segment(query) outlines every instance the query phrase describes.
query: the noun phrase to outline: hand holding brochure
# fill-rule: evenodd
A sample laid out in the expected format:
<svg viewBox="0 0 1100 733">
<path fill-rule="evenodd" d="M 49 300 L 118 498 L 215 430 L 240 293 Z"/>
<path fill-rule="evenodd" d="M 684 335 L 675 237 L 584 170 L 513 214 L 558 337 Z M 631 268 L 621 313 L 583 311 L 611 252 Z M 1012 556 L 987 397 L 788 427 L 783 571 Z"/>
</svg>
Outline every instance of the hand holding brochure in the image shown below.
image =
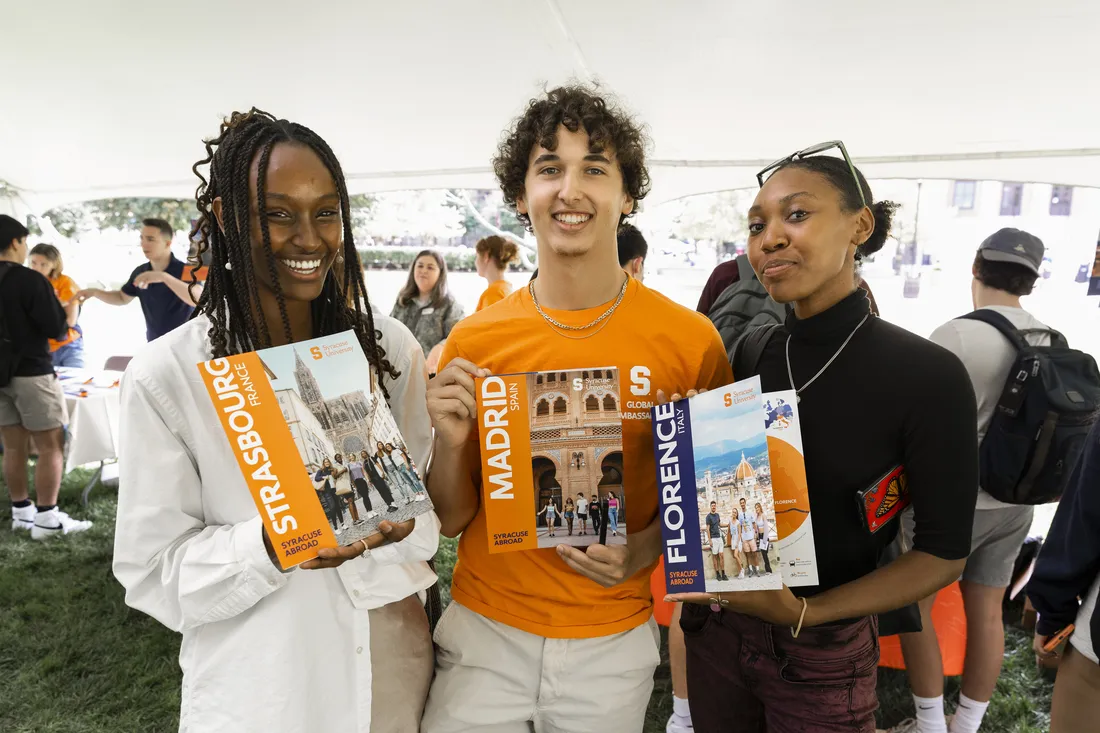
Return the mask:
<svg viewBox="0 0 1100 733">
<path fill-rule="evenodd" d="M 485 510 L 490 553 L 546 548 L 562 544 L 581 547 L 600 542 L 613 545 L 627 543 L 623 481 L 622 425 L 618 373 L 614 367 L 494 375 L 475 380 L 482 470 L 482 502 Z"/>
<path fill-rule="evenodd" d="M 378 532 L 380 521 L 402 522 L 433 509 L 429 497 L 381 392 L 374 389 L 374 374 L 353 331 L 201 363 L 198 367 L 283 569 L 314 559 L 320 547 L 348 546 Z"/>
<path fill-rule="evenodd" d="M 783 585 L 813 585 L 818 581 L 796 405 L 793 393 L 770 393 L 762 397 L 758 376 L 692 398 L 653 407 L 653 430 L 661 508 L 666 584 L 670 593 L 779 589 Z"/>
</svg>

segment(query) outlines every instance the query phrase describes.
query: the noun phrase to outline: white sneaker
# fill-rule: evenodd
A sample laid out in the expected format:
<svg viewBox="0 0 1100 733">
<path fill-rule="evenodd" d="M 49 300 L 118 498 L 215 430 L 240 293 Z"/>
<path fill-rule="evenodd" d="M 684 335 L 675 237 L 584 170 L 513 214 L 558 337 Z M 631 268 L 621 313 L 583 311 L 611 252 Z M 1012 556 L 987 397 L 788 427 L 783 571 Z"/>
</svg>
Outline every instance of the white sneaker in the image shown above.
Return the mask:
<svg viewBox="0 0 1100 733">
<path fill-rule="evenodd" d="M 37 508 L 33 504 L 29 506 L 20 508 L 12 507 L 12 530 L 15 531 L 19 530 L 30 531 L 34 525 L 35 518 L 37 514 Z"/>
<path fill-rule="evenodd" d="M 742 569 L 737 577 L 737 579 L 741 580 L 745 579 L 745 573 L 743 569 Z"/>
<path fill-rule="evenodd" d="M 669 717 L 666 727 L 666 733 L 694 733 L 694 727 L 689 725 L 686 726 L 677 720 L 675 715 Z"/>
<path fill-rule="evenodd" d="M 37 513 L 31 532 L 32 540 L 45 540 L 52 537 L 86 531 L 92 527 L 92 522 L 72 519 L 67 513 L 61 511 L 55 507 L 51 511 Z"/>
</svg>

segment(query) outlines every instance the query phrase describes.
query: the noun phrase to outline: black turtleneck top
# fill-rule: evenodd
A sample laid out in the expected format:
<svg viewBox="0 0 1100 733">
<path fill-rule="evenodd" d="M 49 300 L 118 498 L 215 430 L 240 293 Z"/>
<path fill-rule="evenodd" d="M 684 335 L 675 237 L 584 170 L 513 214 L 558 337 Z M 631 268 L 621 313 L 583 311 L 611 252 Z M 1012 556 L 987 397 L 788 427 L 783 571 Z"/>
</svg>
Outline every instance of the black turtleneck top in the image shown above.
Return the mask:
<svg viewBox="0 0 1100 733">
<path fill-rule="evenodd" d="M 967 372 L 957 357 L 942 347 L 871 315 L 824 373 L 800 394 L 799 408 L 820 585 L 796 589 L 799 595 L 815 595 L 875 571 L 881 551 L 896 537 L 899 520 L 871 535 L 862 525 L 856 495 L 900 463 L 906 468 L 915 521 L 914 549 L 948 560 L 965 558 L 969 553 L 979 474 L 975 395 Z M 791 369 L 796 386 L 803 387 L 826 363 L 870 310 L 865 291 L 859 290 L 818 315 L 800 321 L 792 312 L 769 340 L 757 365 L 764 392 L 791 389 L 785 353 L 789 335 Z M 735 373 L 736 380 L 754 375 Z"/>
</svg>

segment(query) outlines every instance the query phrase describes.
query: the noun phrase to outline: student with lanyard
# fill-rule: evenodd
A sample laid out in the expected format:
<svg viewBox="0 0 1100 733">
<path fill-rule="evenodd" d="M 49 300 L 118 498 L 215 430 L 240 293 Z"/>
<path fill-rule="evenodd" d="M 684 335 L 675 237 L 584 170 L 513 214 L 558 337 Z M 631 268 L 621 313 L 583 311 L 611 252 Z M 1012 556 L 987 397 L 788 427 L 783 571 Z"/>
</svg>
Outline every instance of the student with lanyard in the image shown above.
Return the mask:
<svg viewBox="0 0 1100 733">
<path fill-rule="evenodd" d="M 658 631 L 653 619 L 650 577 L 661 551 L 658 497 L 649 411 L 661 389 L 665 394 L 721 386 L 733 379 L 719 335 L 705 317 L 683 308 L 631 278 L 618 265 L 616 232 L 648 190 L 644 137 L 638 125 L 612 103 L 585 87 L 566 87 L 534 99 L 504 138 L 493 165 L 506 199 L 536 236 L 540 275 L 510 297 L 461 321 L 450 334 L 441 362 L 444 366 L 428 387 L 428 410 L 436 431 L 427 486 L 446 536 L 461 536 L 452 589 L 453 600 L 436 629 L 437 668 L 422 726 L 423 733 L 484 732 L 568 731 L 572 733 L 635 733 L 641 731 L 659 657 Z M 624 545 L 552 548 L 490 554 L 481 473 L 474 378 L 485 375 L 584 367 L 617 367 L 622 391 L 631 396 L 622 421 L 625 525 L 630 528 L 630 542 Z M 512 461 L 530 460 L 530 456 L 512 455 Z"/>
<path fill-rule="evenodd" d="M 419 596 L 437 580 L 427 563 L 437 548 L 439 521 L 431 512 L 404 523 L 380 522 L 380 532 L 346 547 L 320 549 L 320 556 L 286 572 L 280 568 L 256 507 L 196 366 L 199 362 L 353 330 L 374 374 L 361 374 L 363 385 L 375 384 L 414 455 L 425 459 L 432 441 L 425 400 L 424 353 L 412 334 L 396 320 L 371 313 L 352 235 L 348 193 L 340 165 L 327 143 L 307 127 L 256 110 L 233 114 L 206 147 L 197 195 L 203 251 L 211 251 L 212 261 L 196 317 L 145 347 L 131 362 L 123 380 L 119 494 L 113 570 L 126 592 L 126 603 L 182 634 L 181 730 L 256 733 L 271 731 L 416 731 L 433 670 L 429 622 Z"/>
<path fill-rule="evenodd" d="M 878 639 L 876 615 L 914 603 L 956 580 L 968 555 L 978 471 L 975 397 L 962 362 L 945 349 L 871 315 L 866 293 L 855 285 L 859 260 L 883 247 L 895 205 L 874 201 L 869 187 L 839 142 L 814 147 L 776 162 L 759 174 L 761 188 L 749 213 L 749 254 L 754 271 L 775 301 L 794 304 L 784 324 L 746 334 L 734 349 L 734 368 L 739 379 L 759 374 L 764 391 L 797 390 L 812 518 L 815 529 L 819 586 L 803 588 L 716 594 L 678 594 L 668 599 L 685 602 L 681 623 L 687 643 L 691 714 L 696 731 L 845 731 L 874 733 Z M 898 520 L 871 534 L 855 498 L 900 464 L 904 468 L 915 517 L 914 548 L 880 569 L 878 559 L 897 534 Z M 814 154 L 839 146 L 842 158 Z"/>
</svg>

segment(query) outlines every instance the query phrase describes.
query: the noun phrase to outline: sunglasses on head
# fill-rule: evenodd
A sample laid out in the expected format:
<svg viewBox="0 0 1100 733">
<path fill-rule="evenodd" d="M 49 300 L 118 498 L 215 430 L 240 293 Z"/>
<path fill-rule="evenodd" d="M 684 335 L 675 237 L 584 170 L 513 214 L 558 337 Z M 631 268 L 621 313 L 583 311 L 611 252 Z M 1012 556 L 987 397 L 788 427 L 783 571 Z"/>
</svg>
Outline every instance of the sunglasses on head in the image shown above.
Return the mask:
<svg viewBox="0 0 1100 733">
<path fill-rule="evenodd" d="M 766 174 L 797 160 L 811 156 L 834 148 L 838 148 L 853 177 L 863 206 L 867 206 L 866 199 L 855 168 L 843 142 L 839 140 L 834 140 L 817 144 L 796 152 L 772 163 L 757 173 L 758 184 L 761 188 L 764 184 Z"/>
</svg>

